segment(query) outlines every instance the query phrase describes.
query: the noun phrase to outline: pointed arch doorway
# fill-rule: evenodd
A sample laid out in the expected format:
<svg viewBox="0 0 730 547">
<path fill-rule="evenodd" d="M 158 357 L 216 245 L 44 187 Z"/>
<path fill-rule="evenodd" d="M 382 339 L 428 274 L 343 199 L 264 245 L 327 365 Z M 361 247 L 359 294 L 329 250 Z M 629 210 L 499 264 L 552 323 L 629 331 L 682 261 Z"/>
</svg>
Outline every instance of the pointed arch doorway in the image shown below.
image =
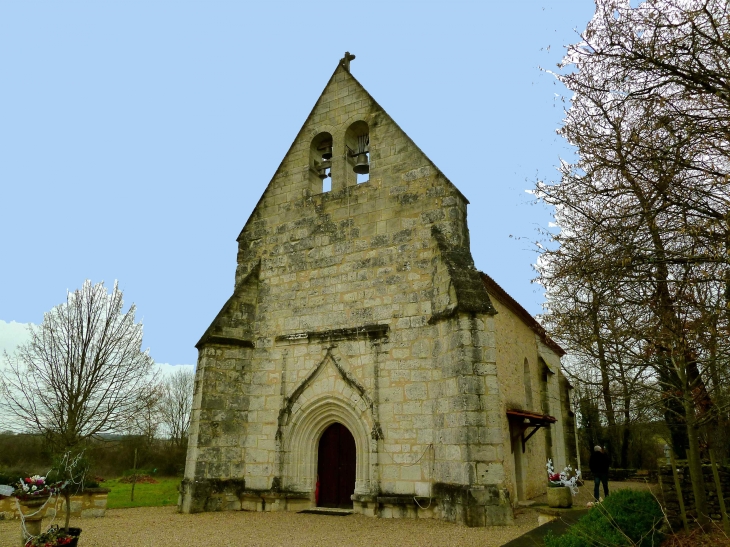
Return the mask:
<svg viewBox="0 0 730 547">
<path fill-rule="evenodd" d="M 334 423 L 325 430 L 320 439 L 318 449 L 318 477 L 319 483 L 318 506 L 323 507 L 352 508 L 353 504 L 351 498 L 355 488 L 356 474 L 356 444 L 353 436 L 347 428 L 340 423 Z"/>
</svg>

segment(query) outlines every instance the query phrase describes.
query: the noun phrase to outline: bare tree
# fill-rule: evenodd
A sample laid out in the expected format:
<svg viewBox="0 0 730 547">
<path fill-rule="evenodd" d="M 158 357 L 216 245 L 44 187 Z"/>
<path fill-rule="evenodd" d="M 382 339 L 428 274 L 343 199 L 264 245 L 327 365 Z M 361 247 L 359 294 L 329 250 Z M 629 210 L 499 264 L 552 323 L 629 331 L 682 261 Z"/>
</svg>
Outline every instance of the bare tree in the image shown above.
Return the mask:
<svg viewBox="0 0 730 547">
<path fill-rule="evenodd" d="M 142 325 L 134 321 L 135 305 L 123 312 L 123 295 L 116 282 L 110 295 L 102 283 L 93 285 L 87 280 L 79 290 L 67 293 L 66 302 L 55 307 L 45 314 L 42 324 L 29 327 L 30 341 L 20 346 L 13 355 L 4 354 L 9 365 L 0 372 L 1 409 L 16 420 L 22 428 L 37 431 L 47 436 L 58 448 L 76 447 L 80 441 L 120 427 L 140 408 L 139 394 L 148 380 L 153 362 L 147 351 L 142 351 Z"/>
<path fill-rule="evenodd" d="M 187 440 L 190 416 L 192 406 L 195 374 L 191 369 L 178 369 L 162 381 L 162 396 L 160 400 L 160 409 L 162 422 L 167 428 L 170 436 L 170 440 L 176 447 L 184 446 Z"/>
<path fill-rule="evenodd" d="M 573 69 L 557 76 L 574 94 L 560 133 L 578 149 L 578 161 L 561 165 L 561 181 L 556 185 L 538 184 L 537 197 L 556 207 L 556 220 L 562 231 L 553 238 L 561 247 L 548 246 L 538 265 L 539 279 L 548 290 L 549 324 L 562 325 L 599 367 L 602 388 L 610 387 L 610 370 L 622 370 L 620 359 L 642 360 L 654 373 L 645 386 L 656 391 L 668 423 L 684 435 L 674 437 L 675 448 L 686 447 L 699 521 L 707 520 L 700 456 L 702 429 L 716 419 L 719 399 L 711 391 L 727 373 L 728 339 L 718 334 L 730 330 L 730 71 L 730 13 L 726 0 L 648 0 L 633 9 L 627 0 L 597 0 L 596 13 L 577 45 L 570 46 L 563 65 Z M 605 411 L 615 419 L 613 399 L 607 401 Z M 575 307 L 564 303 L 574 301 L 584 320 L 575 321 Z"/>
<path fill-rule="evenodd" d="M 145 446 L 149 448 L 160 434 L 160 428 L 163 424 L 163 417 L 161 411 L 161 405 L 164 394 L 163 383 L 158 380 L 156 376 L 149 379 L 149 383 L 141 387 L 139 394 L 138 392 L 139 407 L 138 411 L 131 415 L 124 429 L 131 435 L 139 436 L 143 438 Z"/>
</svg>

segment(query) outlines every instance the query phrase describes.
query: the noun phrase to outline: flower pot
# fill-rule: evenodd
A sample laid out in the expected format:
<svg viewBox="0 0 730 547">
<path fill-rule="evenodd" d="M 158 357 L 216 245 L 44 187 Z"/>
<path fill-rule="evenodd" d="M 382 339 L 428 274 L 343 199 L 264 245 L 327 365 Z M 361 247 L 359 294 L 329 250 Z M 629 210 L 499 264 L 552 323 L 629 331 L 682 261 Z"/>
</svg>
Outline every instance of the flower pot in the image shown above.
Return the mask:
<svg viewBox="0 0 730 547">
<path fill-rule="evenodd" d="M 68 547 L 77 547 L 77 546 L 82 529 L 80 528 L 69 527 L 68 532 L 69 535 L 73 537 L 72 542 L 68 543 Z"/>
<path fill-rule="evenodd" d="M 570 488 L 566 486 L 562 486 L 560 487 L 552 487 L 548 488 L 547 492 L 548 506 L 552 508 L 568 508 L 572 507 L 572 494 Z"/>
</svg>

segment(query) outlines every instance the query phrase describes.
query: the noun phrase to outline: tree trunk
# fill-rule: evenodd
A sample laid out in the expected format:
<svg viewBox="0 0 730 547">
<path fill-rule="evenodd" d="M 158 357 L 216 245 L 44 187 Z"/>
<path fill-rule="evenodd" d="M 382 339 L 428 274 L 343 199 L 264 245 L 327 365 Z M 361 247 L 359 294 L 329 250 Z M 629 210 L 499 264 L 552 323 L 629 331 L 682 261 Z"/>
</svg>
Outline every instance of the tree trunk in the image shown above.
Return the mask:
<svg viewBox="0 0 730 547">
<path fill-rule="evenodd" d="M 687 450 L 688 442 L 684 406 L 676 394 L 681 393 L 682 389 L 681 383 L 677 375 L 672 373 L 670 359 L 665 356 L 661 356 L 658 360 L 662 361 L 657 368 L 657 372 L 661 383 L 664 387 L 664 394 L 662 398 L 662 405 L 664 408 L 664 419 L 669 431 L 672 448 L 677 459 L 684 460 L 687 458 Z"/>
<path fill-rule="evenodd" d="M 71 499 L 70 492 L 67 486 L 64 490 L 63 494 L 64 494 L 66 514 L 65 517 L 65 524 L 64 528 L 66 533 L 68 533 L 71 513 L 71 504 L 70 506 Z"/>
<path fill-rule="evenodd" d="M 631 436 L 631 428 L 628 422 L 629 418 L 629 413 L 627 410 L 625 413 L 625 419 L 626 421 L 623 427 L 622 443 L 621 448 L 621 466 L 623 469 L 627 469 L 630 467 L 629 458 L 629 447 Z"/>
<path fill-rule="evenodd" d="M 687 389 L 684 390 L 684 402 L 686 418 L 688 441 L 688 463 L 690 472 L 698 524 L 703 526 L 709 522 L 709 514 L 707 506 L 705 485 L 700 456 L 699 439 L 699 434 L 696 422 L 694 404 L 691 392 Z"/>
<path fill-rule="evenodd" d="M 624 368 L 623 363 L 619 361 L 619 366 L 621 386 L 623 394 L 623 426 L 620 451 L 620 460 L 621 468 L 626 469 L 630 467 L 629 462 L 629 445 L 631 437 L 631 396 Z"/>
<path fill-rule="evenodd" d="M 136 483 L 137 475 L 136 468 L 137 470 L 137 448 L 135 448 L 134 454 L 133 471 L 133 475 L 131 491 L 131 500 L 133 503 L 134 499 L 134 492 Z"/>
<path fill-rule="evenodd" d="M 600 326 L 598 318 L 598 310 L 600 306 L 599 298 L 594 290 L 592 292 L 592 303 L 591 316 L 593 331 L 597 346 L 601 378 L 601 390 L 606 410 L 606 415 L 610 434 L 614 434 L 616 427 L 616 421 L 610 389 L 610 381 L 608 371 L 609 367 L 606 356 L 603 337 L 600 331 Z"/>
</svg>

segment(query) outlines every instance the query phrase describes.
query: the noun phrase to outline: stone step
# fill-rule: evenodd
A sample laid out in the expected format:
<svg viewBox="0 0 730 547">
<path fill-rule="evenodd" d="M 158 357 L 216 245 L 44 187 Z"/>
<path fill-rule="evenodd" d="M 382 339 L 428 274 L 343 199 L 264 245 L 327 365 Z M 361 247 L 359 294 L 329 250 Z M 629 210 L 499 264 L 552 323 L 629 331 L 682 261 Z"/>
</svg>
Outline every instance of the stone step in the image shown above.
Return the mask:
<svg viewBox="0 0 730 547">
<path fill-rule="evenodd" d="M 523 507 L 524 508 L 533 506 L 536 502 L 532 500 L 522 500 L 517 503 L 519 507 Z"/>
<path fill-rule="evenodd" d="M 299 511 L 299 513 L 313 514 L 333 516 L 345 516 L 353 514 L 353 510 L 351 509 L 330 508 L 320 507 L 313 508 Z"/>
</svg>

